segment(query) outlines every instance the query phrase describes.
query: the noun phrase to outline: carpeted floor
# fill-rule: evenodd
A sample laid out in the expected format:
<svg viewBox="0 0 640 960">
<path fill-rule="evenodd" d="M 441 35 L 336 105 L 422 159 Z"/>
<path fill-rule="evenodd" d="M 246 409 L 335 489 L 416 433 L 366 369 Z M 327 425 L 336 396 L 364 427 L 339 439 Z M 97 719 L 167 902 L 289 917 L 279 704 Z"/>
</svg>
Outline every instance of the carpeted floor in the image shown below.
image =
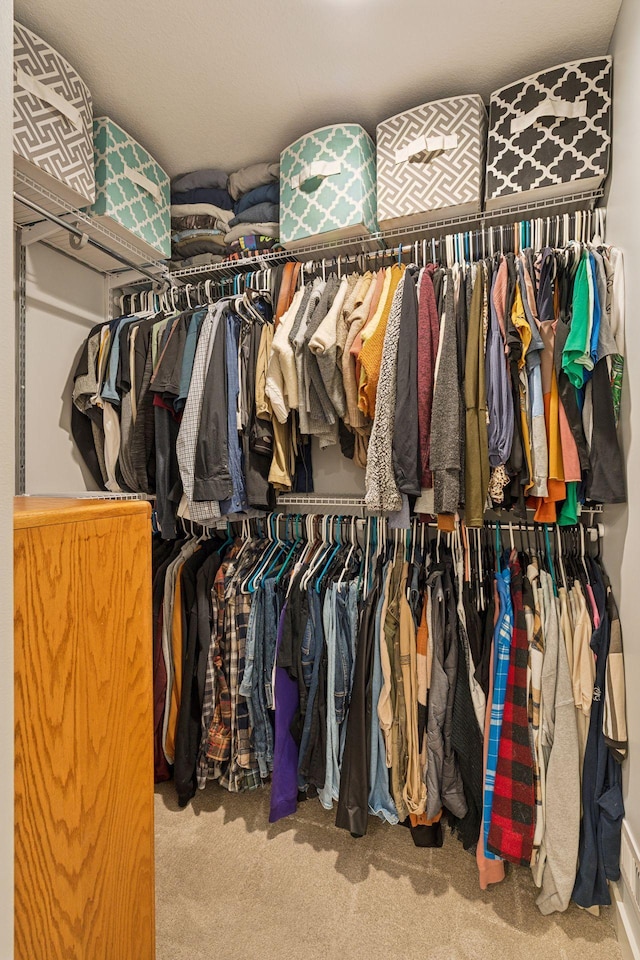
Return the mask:
<svg viewBox="0 0 640 960">
<path fill-rule="evenodd" d="M 514 867 L 503 884 L 483 892 L 479 889 L 475 861 L 448 832 L 442 850 L 416 849 L 408 831 L 370 819 L 369 835 L 358 840 L 333 825 L 333 816 L 313 800 L 300 805 L 296 816 L 268 825 L 269 791 L 234 796 L 212 784 L 184 810 L 178 809 L 172 783 L 156 787 L 156 854 L 157 960 L 361 960 L 576 960 L 617 960 L 621 957 L 607 907 L 598 920 L 572 905 L 565 914 L 543 917 L 535 905 L 535 889 L 528 870 Z"/>
</svg>

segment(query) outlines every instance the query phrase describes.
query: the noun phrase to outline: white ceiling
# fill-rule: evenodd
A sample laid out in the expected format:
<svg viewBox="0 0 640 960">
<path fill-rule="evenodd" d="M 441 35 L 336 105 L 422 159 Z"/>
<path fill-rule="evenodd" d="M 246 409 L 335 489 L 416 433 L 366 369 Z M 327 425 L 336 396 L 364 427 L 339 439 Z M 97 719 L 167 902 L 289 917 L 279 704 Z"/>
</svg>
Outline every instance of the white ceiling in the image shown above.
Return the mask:
<svg viewBox="0 0 640 960">
<path fill-rule="evenodd" d="M 605 54 L 622 0 L 312 0 L 15 0 L 15 17 L 41 35 L 71 61 L 93 92 L 95 116 L 108 114 L 148 148 L 170 175 L 204 166 L 219 166 L 230 172 L 246 163 L 277 158 L 280 150 L 302 134 L 333 121 L 361 122 L 373 135 L 378 121 L 425 101 L 455 94 L 480 93 L 487 100 L 491 90 L 536 70 L 577 57 Z"/>
</svg>

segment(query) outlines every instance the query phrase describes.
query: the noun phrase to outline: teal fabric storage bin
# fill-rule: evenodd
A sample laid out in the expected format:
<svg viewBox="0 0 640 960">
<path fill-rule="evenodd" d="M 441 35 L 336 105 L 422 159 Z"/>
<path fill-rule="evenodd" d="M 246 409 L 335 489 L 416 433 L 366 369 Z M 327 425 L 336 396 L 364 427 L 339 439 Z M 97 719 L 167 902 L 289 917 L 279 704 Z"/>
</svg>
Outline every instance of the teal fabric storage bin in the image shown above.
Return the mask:
<svg viewBox="0 0 640 960">
<path fill-rule="evenodd" d="M 373 141 L 362 127 L 356 124 L 337 124 L 318 129 L 300 138 L 282 152 L 280 164 L 280 241 L 287 249 L 294 249 L 317 237 L 324 241 L 333 241 L 377 232 L 376 207 L 376 159 Z"/>
<path fill-rule="evenodd" d="M 96 198 L 91 210 L 92 216 L 100 220 L 113 231 L 138 247 L 152 260 L 169 258 L 171 253 L 170 214 L 170 186 L 167 174 L 142 146 L 109 118 L 101 117 L 94 120 L 93 128 L 96 187 Z"/>
</svg>

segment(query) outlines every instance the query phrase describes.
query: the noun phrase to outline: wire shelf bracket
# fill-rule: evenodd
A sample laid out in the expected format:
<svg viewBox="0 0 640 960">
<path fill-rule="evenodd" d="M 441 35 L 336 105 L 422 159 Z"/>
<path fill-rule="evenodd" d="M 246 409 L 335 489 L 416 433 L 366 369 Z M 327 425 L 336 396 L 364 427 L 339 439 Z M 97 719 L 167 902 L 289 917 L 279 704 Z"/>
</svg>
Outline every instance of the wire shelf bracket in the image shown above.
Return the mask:
<svg viewBox="0 0 640 960">
<path fill-rule="evenodd" d="M 88 233 L 90 242 L 94 239 L 103 251 L 121 263 L 145 276 L 143 282 L 148 283 L 152 279 L 164 279 L 167 271 L 166 261 L 149 261 L 147 256 L 140 248 L 88 214 L 86 210 L 78 209 L 19 170 L 14 170 L 14 197 L 16 201 L 34 211 L 39 218 L 32 224 L 20 223 L 23 243 L 27 245 L 38 240 L 45 240 L 56 230 L 62 227 L 74 235 Z M 109 275 L 122 269 L 114 266 L 113 270 L 100 271 Z M 115 245 L 120 254 L 108 249 L 109 244 Z M 42 223 L 42 218 L 49 219 L 49 223 Z M 140 260 L 140 270 L 137 263 L 129 260 Z"/>
</svg>

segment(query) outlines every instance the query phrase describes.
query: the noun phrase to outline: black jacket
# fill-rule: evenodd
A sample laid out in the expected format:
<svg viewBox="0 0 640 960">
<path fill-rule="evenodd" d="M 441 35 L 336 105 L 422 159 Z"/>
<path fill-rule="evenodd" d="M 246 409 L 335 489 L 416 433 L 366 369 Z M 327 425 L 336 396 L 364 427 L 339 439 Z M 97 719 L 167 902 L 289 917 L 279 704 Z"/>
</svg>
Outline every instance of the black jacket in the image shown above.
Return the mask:
<svg viewBox="0 0 640 960">
<path fill-rule="evenodd" d="M 407 270 L 403 279 L 404 285 L 402 302 L 397 362 L 397 382 L 396 393 L 395 426 L 393 438 L 393 462 L 396 481 L 400 492 L 409 495 L 419 496 L 421 491 L 420 472 L 420 457 L 418 421 L 417 372 L 417 333 L 418 311 L 416 291 L 416 275 Z"/>
<path fill-rule="evenodd" d="M 196 447 L 193 497 L 194 501 L 220 501 L 230 498 L 234 492 L 229 468 L 228 447 L 228 429 L 227 386 L 225 352 L 226 332 L 226 308 L 220 317 L 205 383 Z"/>
</svg>

